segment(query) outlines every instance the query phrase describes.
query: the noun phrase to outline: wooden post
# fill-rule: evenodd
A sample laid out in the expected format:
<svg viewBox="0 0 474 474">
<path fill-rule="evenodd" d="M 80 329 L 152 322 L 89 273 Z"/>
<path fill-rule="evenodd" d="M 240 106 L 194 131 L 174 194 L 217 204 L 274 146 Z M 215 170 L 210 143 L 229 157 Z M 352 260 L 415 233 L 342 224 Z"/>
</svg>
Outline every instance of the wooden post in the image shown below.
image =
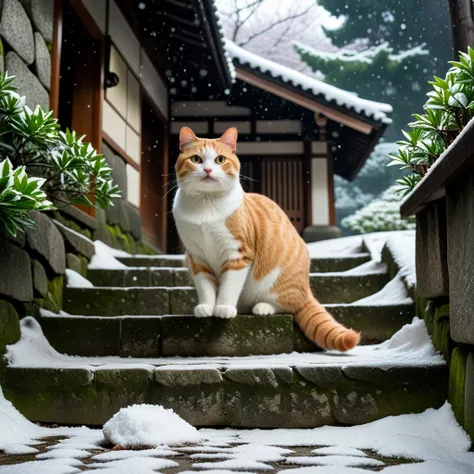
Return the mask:
<svg viewBox="0 0 474 474">
<path fill-rule="evenodd" d="M 454 56 L 457 61 L 460 52 L 467 52 L 468 46 L 474 47 L 474 29 L 473 6 L 471 0 L 449 0 L 449 8 L 450 12 L 453 43 Z"/>
</svg>

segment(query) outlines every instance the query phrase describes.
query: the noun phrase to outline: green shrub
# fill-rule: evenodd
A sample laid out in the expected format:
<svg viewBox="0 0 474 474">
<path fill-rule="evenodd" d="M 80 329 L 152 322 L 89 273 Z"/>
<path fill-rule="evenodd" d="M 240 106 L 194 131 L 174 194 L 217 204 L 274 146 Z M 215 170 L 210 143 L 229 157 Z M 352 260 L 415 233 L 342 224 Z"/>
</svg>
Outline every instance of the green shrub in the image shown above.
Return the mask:
<svg viewBox="0 0 474 474">
<path fill-rule="evenodd" d="M 111 181 L 111 170 L 103 156 L 97 153 L 91 145 L 83 141 L 84 137 L 78 137 L 75 132 L 60 130 L 56 119 L 52 118 L 52 112 L 46 112 L 39 106 L 33 111 L 25 105 L 25 98 L 18 95 L 14 86 L 14 78 L 3 72 L 0 76 L 0 161 L 4 175 L 1 183 L 0 220 L 4 229 L 13 234 L 25 226 L 32 225 L 32 221 L 28 218 L 27 211 L 31 209 L 52 209 L 52 203 L 57 206 L 73 204 L 92 205 L 91 198 L 102 208 L 111 205 L 113 199 L 120 197 L 119 188 Z"/>
<path fill-rule="evenodd" d="M 411 191 L 426 173 L 431 166 L 455 139 L 474 115 L 474 50 L 469 47 L 467 53 L 460 53 L 460 58 L 458 62 L 454 61 L 450 62 L 452 66 L 444 79 L 435 76 L 434 81 L 430 83 L 434 89 L 427 94 L 429 98 L 424 106 L 425 115 L 413 114 L 416 121 L 407 124 L 413 129 L 409 132 L 403 131 L 406 140 L 397 142 L 400 146 L 398 153 L 389 155 L 392 159 L 388 166 L 398 166 L 403 170 L 408 168 L 413 173 L 397 180 L 405 194 Z"/>
<path fill-rule="evenodd" d="M 415 224 L 413 219 L 406 220 L 401 218 L 400 213 L 400 201 L 402 196 L 399 190 L 399 186 L 394 185 L 381 194 L 380 197 L 361 209 L 357 210 L 353 215 L 349 216 L 342 220 L 341 224 L 355 233 L 364 233 L 381 231 L 404 230 L 415 229 Z"/>
<path fill-rule="evenodd" d="M 35 224 L 28 214 L 28 210 L 45 210 L 53 208 L 52 203 L 47 200 L 46 193 L 41 190 L 45 180 L 40 178 L 29 178 L 26 173 L 24 166 L 14 169 L 12 164 L 8 158 L 0 163 L 0 233 L 4 233 L 8 232 L 16 236 L 18 229 L 31 226 Z"/>
</svg>

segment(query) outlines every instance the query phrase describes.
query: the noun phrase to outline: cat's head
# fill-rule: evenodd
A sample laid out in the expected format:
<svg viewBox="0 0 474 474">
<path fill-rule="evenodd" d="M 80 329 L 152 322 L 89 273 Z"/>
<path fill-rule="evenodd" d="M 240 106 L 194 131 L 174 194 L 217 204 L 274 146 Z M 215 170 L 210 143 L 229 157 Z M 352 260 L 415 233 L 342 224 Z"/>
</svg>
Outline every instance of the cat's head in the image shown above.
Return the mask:
<svg viewBox="0 0 474 474">
<path fill-rule="evenodd" d="M 229 128 L 219 139 L 202 139 L 197 137 L 189 127 L 183 127 L 180 131 L 180 153 L 175 168 L 179 187 L 188 195 L 214 194 L 227 193 L 239 184 L 240 163 L 235 153 L 236 149 L 237 133 L 236 128 Z"/>
</svg>

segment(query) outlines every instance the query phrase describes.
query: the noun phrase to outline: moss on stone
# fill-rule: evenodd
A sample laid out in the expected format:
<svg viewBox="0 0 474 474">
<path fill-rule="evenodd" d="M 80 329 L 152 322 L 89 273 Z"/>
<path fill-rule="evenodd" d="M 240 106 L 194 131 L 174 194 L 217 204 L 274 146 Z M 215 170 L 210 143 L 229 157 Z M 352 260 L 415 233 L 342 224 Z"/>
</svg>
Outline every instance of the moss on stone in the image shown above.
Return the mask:
<svg viewBox="0 0 474 474">
<path fill-rule="evenodd" d="M 450 324 L 448 319 L 444 319 L 434 322 L 433 326 L 432 341 L 434 346 L 444 357 L 448 363 L 450 362 L 451 354 L 453 343 L 450 336 Z"/>
<path fill-rule="evenodd" d="M 0 56 L 3 57 L 5 56 L 5 53 L 3 43 L 0 37 Z"/>
<path fill-rule="evenodd" d="M 89 229 L 85 229 L 75 222 L 64 217 L 65 216 L 60 213 L 61 212 L 55 211 L 53 215 L 56 220 L 68 228 L 73 230 L 90 239 L 92 239 L 92 233 Z"/>
<path fill-rule="evenodd" d="M 445 304 L 436 308 L 435 313 L 434 319 L 435 321 L 439 321 L 445 319 L 449 319 L 450 315 L 450 306 L 449 304 Z"/>
<path fill-rule="evenodd" d="M 433 333 L 433 326 L 435 315 L 436 306 L 433 300 L 426 300 L 419 296 L 415 296 L 416 312 L 417 315 L 424 320 L 425 324 L 430 335 Z"/>
<path fill-rule="evenodd" d="M 462 425 L 464 424 L 464 403 L 466 376 L 466 367 L 468 352 L 459 346 L 452 351 L 451 355 L 449 379 L 449 384 L 448 399 L 452 406 L 455 415 L 459 423 Z"/>
<path fill-rule="evenodd" d="M 117 225 L 113 226 L 109 225 L 107 226 L 112 238 L 113 246 L 129 253 L 133 254 L 135 249 L 135 242 L 133 238 L 130 234 L 124 233 L 121 228 Z"/>
<path fill-rule="evenodd" d="M 63 294 L 64 280 L 64 276 L 59 276 L 48 282 L 48 292 L 46 296 L 42 302 L 42 307 L 55 313 L 59 313 L 63 308 Z"/>
</svg>

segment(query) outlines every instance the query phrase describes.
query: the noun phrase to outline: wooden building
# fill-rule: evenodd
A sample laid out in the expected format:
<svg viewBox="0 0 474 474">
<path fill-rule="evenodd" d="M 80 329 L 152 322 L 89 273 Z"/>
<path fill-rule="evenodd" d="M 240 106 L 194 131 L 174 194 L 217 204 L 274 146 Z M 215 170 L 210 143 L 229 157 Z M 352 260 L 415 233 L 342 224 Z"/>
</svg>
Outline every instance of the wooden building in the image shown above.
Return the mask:
<svg viewBox="0 0 474 474">
<path fill-rule="evenodd" d="M 88 139 L 109 158 L 116 178 L 124 192 L 124 201 L 119 208 L 140 216 L 143 240 L 149 245 L 163 252 L 177 251 L 177 237 L 169 214 L 173 193 L 166 194 L 178 150 L 177 135 L 181 126 L 190 126 L 200 137 L 216 137 L 232 125 L 239 130 L 238 155 L 242 162 L 243 185 L 248 190 L 265 194 L 280 204 L 300 232 L 309 240 L 335 236 L 335 217 L 333 175 L 337 174 L 349 180 L 353 179 L 390 122 L 391 106 L 368 101 L 250 53 L 224 39 L 213 0 L 55 0 L 50 103 L 61 123 L 87 135 Z"/>
</svg>

